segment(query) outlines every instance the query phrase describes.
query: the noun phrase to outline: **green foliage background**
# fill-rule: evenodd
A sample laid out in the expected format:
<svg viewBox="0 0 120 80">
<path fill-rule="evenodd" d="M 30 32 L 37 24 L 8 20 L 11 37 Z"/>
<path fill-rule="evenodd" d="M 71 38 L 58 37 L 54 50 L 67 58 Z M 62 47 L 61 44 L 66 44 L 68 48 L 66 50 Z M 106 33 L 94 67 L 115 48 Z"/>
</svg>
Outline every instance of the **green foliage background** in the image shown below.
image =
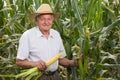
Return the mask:
<svg viewBox="0 0 120 80">
<path fill-rule="evenodd" d="M 82 64 L 79 60 L 79 66 L 74 68 L 67 68 L 60 67 L 60 75 L 62 79 L 63 80 L 119 80 L 120 78 L 120 1 L 118 0 L 0 0 L 0 80 L 14 80 L 14 78 L 11 78 L 12 74 L 17 74 L 20 72 L 21 68 L 15 65 L 15 61 L 18 45 L 18 41 L 22 33 L 28 29 L 29 29 L 35 26 L 29 19 L 29 15 L 33 12 L 43 3 L 49 3 L 52 7 L 54 11 L 55 12 L 59 13 L 59 17 L 56 18 L 53 25 L 53 28 L 59 31 L 63 40 L 65 48 L 67 53 L 67 57 L 70 59 L 74 58 L 74 56 L 79 56 L 80 54 L 84 54 L 84 64 Z M 76 46 L 79 46 L 80 50 L 76 50 Z M 9 74 L 6 79 L 5 74 Z"/>
</svg>

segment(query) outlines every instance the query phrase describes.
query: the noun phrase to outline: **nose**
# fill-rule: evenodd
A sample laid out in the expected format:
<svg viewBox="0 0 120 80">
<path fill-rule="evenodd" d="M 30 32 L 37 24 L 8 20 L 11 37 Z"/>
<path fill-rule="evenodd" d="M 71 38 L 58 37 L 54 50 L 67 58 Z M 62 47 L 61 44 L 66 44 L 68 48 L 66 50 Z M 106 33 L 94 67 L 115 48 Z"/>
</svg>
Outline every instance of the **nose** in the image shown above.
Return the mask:
<svg viewBox="0 0 120 80">
<path fill-rule="evenodd" d="M 44 21 L 45 24 L 48 24 L 49 22 L 48 18 L 47 20 L 46 18 Z"/>
</svg>

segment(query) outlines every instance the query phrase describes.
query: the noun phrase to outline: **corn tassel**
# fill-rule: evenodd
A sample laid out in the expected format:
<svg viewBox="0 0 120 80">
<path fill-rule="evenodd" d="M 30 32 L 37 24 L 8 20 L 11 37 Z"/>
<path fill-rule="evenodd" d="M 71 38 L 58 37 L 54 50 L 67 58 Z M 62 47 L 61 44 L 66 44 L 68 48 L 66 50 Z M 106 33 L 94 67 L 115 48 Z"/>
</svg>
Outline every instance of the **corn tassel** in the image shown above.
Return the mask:
<svg viewBox="0 0 120 80">
<path fill-rule="evenodd" d="M 39 74 L 40 76 L 44 73 L 40 72 L 38 68 L 36 67 L 32 68 L 31 68 L 27 70 L 23 70 L 25 71 L 15 76 L 17 78 L 18 78 L 22 77 L 27 76 L 26 79 L 28 76 L 28 78 L 32 78 L 32 77 Z M 49 66 L 59 59 L 62 55 L 63 54 L 59 53 L 56 55 L 47 62 L 46 61 L 47 66 Z M 33 76 L 31 75 L 32 73 L 33 75 Z M 36 74 L 37 72 L 38 74 Z M 36 75 L 34 75 L 34 74 L 35 74 Z M 28 80 L 29 79 L 27 79 L 27 80 Z"/>
</svg>

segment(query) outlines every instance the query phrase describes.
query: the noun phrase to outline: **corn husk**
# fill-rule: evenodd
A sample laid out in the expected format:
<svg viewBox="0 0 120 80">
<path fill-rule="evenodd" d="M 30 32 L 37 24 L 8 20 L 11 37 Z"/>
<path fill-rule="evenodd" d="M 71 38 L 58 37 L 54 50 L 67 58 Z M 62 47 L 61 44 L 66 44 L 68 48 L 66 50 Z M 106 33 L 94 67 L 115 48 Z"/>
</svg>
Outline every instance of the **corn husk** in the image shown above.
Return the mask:
<svg viewBox="0 0 120 80">
<path fill-rule="evenodd" d="M 35 68 L 32 68 L 25 70 L 21 73 L 16 75 L 16 77 L 15 75 L 16 79 L 22 77 L 26 77 L 26 80 L 30 80 L 31 78 L 35 76 L 36 80 L 38 79 L 36 78 L 38 78 L 44 73 L 40 72 L 40 71 L 37 67 L 33 67 Z M 58 60 L 62 55 L 63 54 L 59 53 L 56 55 L 47 62 L 46 61 L 47 66 L 49 66 Z"/>
</svg>

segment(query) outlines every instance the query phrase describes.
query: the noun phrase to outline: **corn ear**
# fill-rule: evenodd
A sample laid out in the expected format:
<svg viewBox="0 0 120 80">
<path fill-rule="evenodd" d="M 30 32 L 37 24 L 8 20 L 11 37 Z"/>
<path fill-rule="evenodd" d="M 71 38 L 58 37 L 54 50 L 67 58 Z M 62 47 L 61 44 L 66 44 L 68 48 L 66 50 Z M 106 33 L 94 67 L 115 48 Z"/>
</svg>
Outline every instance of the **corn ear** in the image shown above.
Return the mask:
<svg viewBox="0 0 120 80">
<path fill-rule="evenodd" d="M 62 55 L 61 53 L 60 53 L 56 55 L 47 62 L 46 63 L 48 67 L 50 65 L 59 59 Z"/>
</svg>

